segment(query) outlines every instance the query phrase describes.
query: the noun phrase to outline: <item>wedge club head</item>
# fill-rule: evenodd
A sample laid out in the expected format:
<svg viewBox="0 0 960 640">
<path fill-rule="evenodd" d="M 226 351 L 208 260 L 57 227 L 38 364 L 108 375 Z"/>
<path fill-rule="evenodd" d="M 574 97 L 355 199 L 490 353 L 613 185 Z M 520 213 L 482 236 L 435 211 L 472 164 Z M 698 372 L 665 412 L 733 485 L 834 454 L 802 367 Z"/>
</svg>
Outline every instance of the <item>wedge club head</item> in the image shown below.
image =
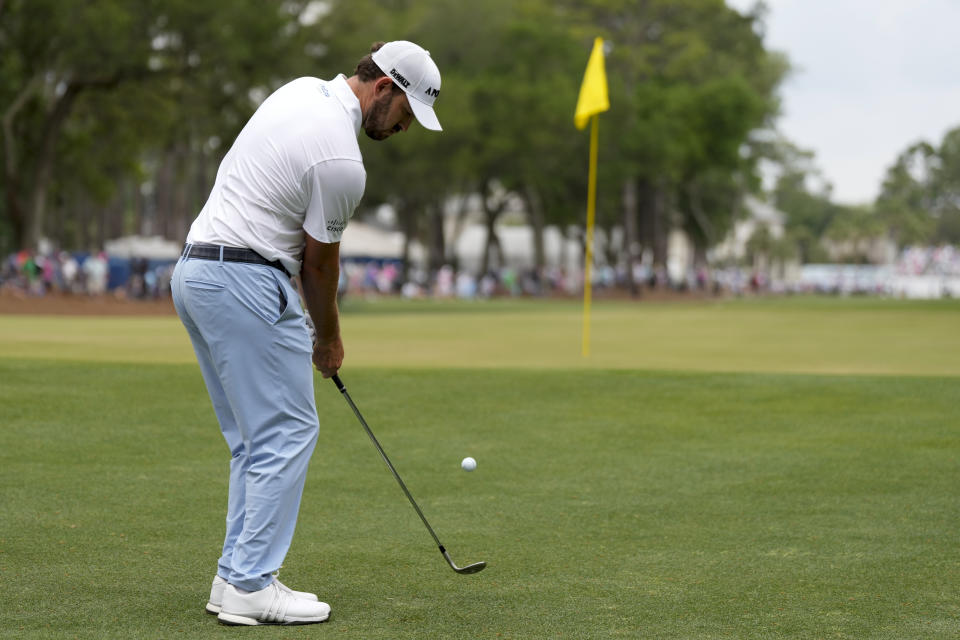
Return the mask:
<svg viewBox="0 0 960 640">
<path fill-rule="evenodd" d="M 440 549 L 444 557 L 452 569 L 459 574 L 471 574 L 481 572 L 486 566 L 486 562 L 482 561 L 468 565 L 464 567 L 459 567 L 454 563 L 445 549 L 441 545 Z"/>
</svg>

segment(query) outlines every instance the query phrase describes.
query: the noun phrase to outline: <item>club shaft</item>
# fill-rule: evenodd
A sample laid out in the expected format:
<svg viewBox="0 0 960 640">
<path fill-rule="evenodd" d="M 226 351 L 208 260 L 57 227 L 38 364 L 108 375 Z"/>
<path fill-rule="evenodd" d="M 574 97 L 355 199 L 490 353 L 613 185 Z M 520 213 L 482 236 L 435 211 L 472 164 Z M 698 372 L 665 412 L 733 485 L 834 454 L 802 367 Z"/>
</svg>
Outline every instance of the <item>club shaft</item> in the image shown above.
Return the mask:
<svg viewBox="0 0 960 640">
<path fill-rule="evenodd" d="M 389 469 L 418 515 L 441 551 L 446 556 L 446 551 L 416 502 L 380 444 L 371 430 L 357 407 L 350 396 L 342 382 L 337 375 L 333 375 L 333 380 L 353 411 Z"/>
</svg>

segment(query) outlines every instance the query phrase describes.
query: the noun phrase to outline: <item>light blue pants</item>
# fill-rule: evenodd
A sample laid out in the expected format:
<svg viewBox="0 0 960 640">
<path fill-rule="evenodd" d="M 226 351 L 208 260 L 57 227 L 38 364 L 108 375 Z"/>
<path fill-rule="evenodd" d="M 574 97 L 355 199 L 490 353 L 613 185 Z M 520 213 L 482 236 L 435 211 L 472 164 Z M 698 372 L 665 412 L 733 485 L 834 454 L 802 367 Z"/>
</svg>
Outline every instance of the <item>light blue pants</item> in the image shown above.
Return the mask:
<svg viewBox="0 0 960 640">
<path fill-rule="evenodd" d="M 311 341 L 296 290 L 281 271 L 264 265 L 181 258 L 173 273 L 171 288 L 175 308 L 190 337 L 220 426 L 231 453 L 229 492 L 225 539 L 218 567 L 219 575 L 233 585 L 251 592 L 268 586 L 287 553 L 293 536 L 309 461 L 317 440 L 319 427 L 315 404 Z"/>
</svg>

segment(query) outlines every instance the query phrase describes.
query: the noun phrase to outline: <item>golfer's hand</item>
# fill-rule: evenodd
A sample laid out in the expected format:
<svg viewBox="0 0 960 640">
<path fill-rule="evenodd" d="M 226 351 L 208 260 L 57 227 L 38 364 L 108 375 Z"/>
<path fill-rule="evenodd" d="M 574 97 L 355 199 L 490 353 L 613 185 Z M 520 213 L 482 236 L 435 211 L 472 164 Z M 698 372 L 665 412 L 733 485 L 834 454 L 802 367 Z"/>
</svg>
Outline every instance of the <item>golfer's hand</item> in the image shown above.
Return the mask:
<svg viewBox="0 0 960 640">
<path fill-rule="evenodd" d="M 315 347 L 317 343 L 317 337 L 315 325 L 312 318 L 309 313 L 305 308 L 304 310 L 304 317 L 305 321 L 311 341 L 311 344 Z"/>
<path fill-rule="evenodd" d="M 329 378 L 336 374 L 341 366 L 344 358 L 344 351 L 342 341 L 338 335 L 335 339 L 327 341 L 318 341 L 314 344 L 314 348 L 312 360 L 317 370 L 321 372 L 323 378 Z"/>
</svg>

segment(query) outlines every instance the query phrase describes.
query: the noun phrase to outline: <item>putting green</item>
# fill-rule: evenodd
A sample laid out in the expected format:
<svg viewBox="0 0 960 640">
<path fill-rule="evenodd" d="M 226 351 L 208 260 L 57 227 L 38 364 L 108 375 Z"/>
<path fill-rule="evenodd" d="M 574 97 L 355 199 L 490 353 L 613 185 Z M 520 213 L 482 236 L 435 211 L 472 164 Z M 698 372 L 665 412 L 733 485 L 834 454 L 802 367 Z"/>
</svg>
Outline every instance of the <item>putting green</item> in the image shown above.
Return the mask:
<svg viewBox="0 0 960 640">
<path fill-rule="evenodd" d="M 951 301 L 938 303 L 873 300 L 791 299 L 668 304 L 608 303 L 595 305 L 591 317 L 591 354 L 587 359 L 581 356 L 582 311 L 577 304 L 548 302 L 436 303 L 346 303 L 341 323 L 347 354 L 345 367 L 421 367 L 552 369 L 556 368 L 865 374 L 960 375 L 960 304 Z M 104 317 L 0 316 L 0 353 L 3 357 L 111 362 L 192 363 L 193 355 L 186 333 L 175 317 Z"/>
</svg>

